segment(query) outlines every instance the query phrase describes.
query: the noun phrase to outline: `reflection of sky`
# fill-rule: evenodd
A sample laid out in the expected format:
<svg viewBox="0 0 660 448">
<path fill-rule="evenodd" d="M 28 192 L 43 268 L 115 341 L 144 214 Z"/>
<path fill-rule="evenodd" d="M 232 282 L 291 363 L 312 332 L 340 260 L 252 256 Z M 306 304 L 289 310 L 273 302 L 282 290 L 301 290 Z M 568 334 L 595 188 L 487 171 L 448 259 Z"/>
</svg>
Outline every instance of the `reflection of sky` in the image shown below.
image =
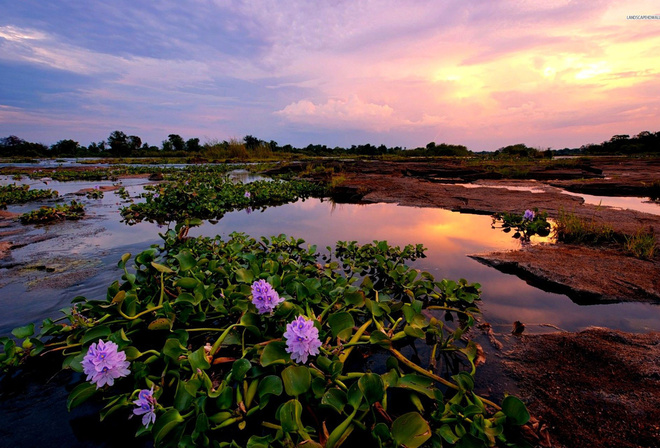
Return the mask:
<svg viewBox="0 0 660 448">
<path fill-rule="evenodd" d="M 650 198 L 630 197 L 619 197 L 599 196 L 580 193 L 564 192 L 562 193 L 584 198 L 585 203 L 595 205 L 607 206 L 622 209 L 629 209 L 643 212 L 651 214 L 660 215 L 660 202 L 653 202 L 648 199 Z"/>
<path fill-rule="evenodd" d="M 438 279 L 445 278 L 457 280 L 461 278 L 482 284 L 484 318 L 495 326 L 497 331 L 506 331 L 515 319 L 526 323 L 530 332 L 549 331 L 537 324 L 547 323 L 572 331 L 595 325 L 631 331 L 660 330 L 660 307 L 646 304 L 625 304 L 590 306 L 578 306 L 565 296 L 544 292 L 511 275 L 504 274 L 468 258 L 466 254 L 519 247 L 519 241 L 497 229 L 491 229 L 491 217 L 456 213 L 441 209 L 402 207 L 391 204 L 356 205 L 352 204 L 333 204 L 315 198 L 248 214 L 244 211 L 229 212 L 216 224 L 207 223 L 190 231 L 190 236 L 219 234 L 224 238 L 236 230 L 255 237 L 283 234 L 303 239 L 309 244 L 315 244 L 323 254 L 327 245 L 333 246 L 337 240 L 357 240 L 360 244 L 382 239 L 399 246 L 421 243 L 427 248 L 426 257 L 412 263 L 416 268 L 430 272 Z M 128 251 L 134 255 L 154 244 L 160 243 L 159 232 L 164 233 L 168 227 L 149 223 L 128 226 L 121 224 L 118 210 L 121 199 L 109 191 L 100 202 L 84 198 L 89 217 L 81 222 L 57 224 L 35 229 L 34 233 L 58 234 L 58 238 L 17 249 L 12 252 L 15 259 L 47 253 L 52 256 L 78 256 L 100 260 L 108 269 L 63 291 L 28 291 L 14 283 L 0 288 L 0 300 L 5 316 L 0 323 L 0 335 L 25 321 L 52 316 L 56 310 L 66 306 L 74 296 L 83 295 L 89 298 L 103 298 L 108 285 L 122 274 L 114 267 L 122 254 Z M 17 294 L 21 296 L 20 302 L 11 299 Z"/>
</svg>

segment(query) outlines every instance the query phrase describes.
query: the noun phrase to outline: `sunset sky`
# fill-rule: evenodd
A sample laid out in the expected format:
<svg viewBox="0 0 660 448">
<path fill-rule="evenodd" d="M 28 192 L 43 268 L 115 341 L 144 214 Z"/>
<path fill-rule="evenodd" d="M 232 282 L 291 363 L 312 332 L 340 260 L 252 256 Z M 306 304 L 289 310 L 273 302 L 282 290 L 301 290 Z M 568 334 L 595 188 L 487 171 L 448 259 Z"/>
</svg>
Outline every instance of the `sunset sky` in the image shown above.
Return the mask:
<svg viewBox="0 0 660 448">
<path fill-rule="evenodd" d="M 172 133 L 202 140 L 241 138 L 246 134 L 295 146 L 325 144 L 332 147 L 367 143 L 409 147 L 423 146 L 430 141 L 463 144 L 473 151 L 492 150 L 513 143 L 556 149 L 603 142 L 615 134 L 636 134 L 643 130 L 660 131 L 660 20 L 631 20 L 629 15 L 660 15 L 659 1 L 484 1 L 288 0 L 255 1 L 185 0 L 144 2 L 117 0 L 95 1 L 0 0 L 0 137 L 12 135 L 48 145 L 69 137 L 83 144 L 106 139 L 116 129 L 158 146 Z"/>
</svg>

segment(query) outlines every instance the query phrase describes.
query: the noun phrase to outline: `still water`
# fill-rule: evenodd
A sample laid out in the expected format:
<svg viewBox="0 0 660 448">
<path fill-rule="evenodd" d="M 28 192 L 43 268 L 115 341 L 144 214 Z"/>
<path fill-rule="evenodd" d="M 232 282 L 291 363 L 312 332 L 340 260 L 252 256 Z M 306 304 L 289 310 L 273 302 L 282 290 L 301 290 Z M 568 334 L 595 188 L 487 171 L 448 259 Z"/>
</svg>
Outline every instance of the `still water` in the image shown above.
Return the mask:
<svg viewBox="0 0 660 448">
<path fill-rule="evenodd" d="M 315 198 L 290 204 L 251 212 L 239 211 L 229 213 L 215 224 L 207 223 L 191 230 L 190 235 L 225 236 L 237 231 L 256 237 L 283 233 L 316 245 L 321 252 L 339 240 L 356 240 L 362 243 L 385 239 L 394 246 L 421 243 L 427 248 L 426 257 L 411 263 L 418 269 L 428 271 L 437 278 L 464 279 L 482 284 L 482 303 L 483 319 L 491 323 L 496 332 L 509 333 L 513 321 L 525 322 L 530 333 L 556 331 L 544 323 L 569 331 L 577 331 L 590 326 L 601 326 L 633 332 L 660 330 L 660 306 L 636 303 L 580 306 L 565 296 L 546 292 L 531 286 L 514 276 L 501 273 L 470 258 L 468 254 L 519 247 L 520 242 L 497 229 L 491 229 L 491 217 L 457 213 L 439 209 L 404 207 L 388 204 L 335 204 Z M 92 299 L 104 299 L 107 286 L 122 275 L 116 263 L 125 252 L 136 254 L 161 240 L 158 235 L 168 228 L 145 222 L 130 227 L 121 223 L 118 209 L 123 201 L 113 192 L 107 192 L 102 200 L 90 200 L 82 196 L 74 196 L 86 206 L 87 216 L 84 220 L 31 228 L 13 244 L 35 239 L 40 241 L 13 249 L 11 258 L 0 263 L 0 336 L 9 335 L 12 328 L 58 315 L 58 310 L 68 307 L 71 299 L 79 295 Z M 17 389 L 8 390 L 0 383 L 0 437 L 11 446 L 33 446 L 128 447 L 135 442 L 121 439 L 121 431 L 98 423 L 97 410 L 84 406 L 69 414 L 65 407 L 67 392 L 81 378 L 61 375 L 41 377 L 36 373 Z M 71 182 L 57 187 L 67 194 L 96 185 L 111 185 L 111 182 Z M 144 180 L 124 183 L 133 196 L 140 192 Z M 33 206 L 9 207 L 10 211 L 22 211 Z"/>
</svg>

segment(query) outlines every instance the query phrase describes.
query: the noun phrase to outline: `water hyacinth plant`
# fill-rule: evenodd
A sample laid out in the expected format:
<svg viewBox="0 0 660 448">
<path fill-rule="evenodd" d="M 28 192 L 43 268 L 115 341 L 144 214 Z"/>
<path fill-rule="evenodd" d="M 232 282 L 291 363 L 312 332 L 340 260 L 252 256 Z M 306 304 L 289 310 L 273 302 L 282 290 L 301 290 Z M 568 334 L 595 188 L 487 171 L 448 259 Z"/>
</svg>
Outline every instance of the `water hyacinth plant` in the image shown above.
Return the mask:
<svg viewBox="0 0 660 448">
<path fill-rule="evenodd" d="M 58 192 L 53 190 L 47 189 L 46 190 L 30 189 L 29 185 L 24 185 L 8 184 L 10 185 L 0 186 L 0 209 L 6 209 L 7 205 L 14 204 L 21 204 L 36 200 L 54 198 L 58 196 Z"/>
<path fill-rule="evenodd" d="M 124 274 L 110 286 L 103 301 L 77 296 L 63 323 L 47 319 L 36 336 L 33 325 L 14 330 L 15 339 L 1 338 L 0 366 L 18 368 L 42 354 L 52 357 L 64 353 L 63 367 L 93 376 L 72 389 L 67 404 L 70 409 L 89 399 L 101 409 L 101 416 L 127 418 L 126 427 L 153 439 L 155 446 L 195 447 L 308 447 L 371 446 L 385 447 L 454 446 L 523 446 L 518 429 L 530 419 L 523 402 L 510 395 L 499 405 L 474 392 L 478 346 L 468 338 L 479 310 L 480 285 L 465 281 L 437 280 L 430 274 L 413 269 L 405 263 L 424 254 L 423 246 L 394 247 L 381 240 L 368 245 L 342 241 L 322 255 L 302 240 L 280 236 L 256 240 L 238 232 L 227 238 L 180 238 L 180 228 L 165 232 L 163 247 L 152 247 L 132 257 L 126 253 L 117 264 Z M 273 289 L 282 300 L 268 312 L 262 312 L 254 301 L 256 296 L 270 295 Z M 124 376 L 98 377 L 99 368 L 131 370 Z M 133 414 L 142 417 L 142 424 L 127 421 Z"/>
<path fill-rule="evenodd" d="M 551 226 L 547 219 L 547 212 L 539 212 L 537 208 L 525 210 L 524 214 L 508 213 L 497 213 L 492 216 L 492 228 L 496 228 L 496 224 L 505 232 L 515 231 L 512 236 L 514 238 L 519 238 L 524 242 L 529 242 L 531 237 L 535 235 L 544 236 L 548 236 L 551 230 Z"/>
<path fill-rule="evenodd" d="M 73 199 L 70 204 L 59 204 L 54 207 L 43 206 L 36 210 L 20 215 L 19 220 L 25 224 L 43 224 L 57 221 L 82 219 L 85 214 L 84 206 Z"/>
</svg>

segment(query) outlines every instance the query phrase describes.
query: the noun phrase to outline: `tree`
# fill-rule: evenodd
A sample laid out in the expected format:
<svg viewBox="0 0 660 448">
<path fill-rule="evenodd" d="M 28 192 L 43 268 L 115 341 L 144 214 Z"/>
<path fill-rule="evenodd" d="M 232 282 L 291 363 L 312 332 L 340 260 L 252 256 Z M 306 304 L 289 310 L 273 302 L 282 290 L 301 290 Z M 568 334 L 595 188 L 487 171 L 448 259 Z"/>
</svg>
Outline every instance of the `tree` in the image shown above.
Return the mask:
<svg viewBox="0 0 660 448">
<path fill-rule="evenodd" d="M 184 151 L 185 149 L 185 142 L 181 136 L 176 134 L 170 134 L 168 137 L 168 141 L 169 141 L 171 145 L 171 149 L 175 150 L 176 151 Z"/>
<path fill-rule="evenodd" d="M 127 135 L 121 131 L 117 130 L 112 132 L 108 138 L 108 144 L 110 147 L 110 151 L 113 156 L 120 157 L 129 157 L 132 149 L 129 144 Z"/>
<path fill-rule="evenodd" d="M 67 139 L 65 140 L 61 140 L 54 144 L 50 148 L 51 154 L 54 156 L 75 156 L 78 151 L 80 147 L 79 143 L 73 140 Z"/>
<path fill-rule="evenodd" d="M 197 152 L 201 151 L 202 148 L 199 143 L 201 139 L 197 138 L 190 138 L 192 139 L 187 140 L 185 145 L 187 150 L 193 152 Z"/>
<path fill-rule="evenodd" d="M 251 135 L 246 135 L 243 139 L 245 143 L 245 147 L 248 151 L 253 150 L 254 150 L 260 145 L 261 141 L 257 138 Z"/>
<path fill-rule="evenodd" d="M 138 136 L 132 135 L 134 136 L 129 136 L 127 139 L 127 143 L 130 148 L 131 152 L 139 150 L 142 145 L 142 141 L 140 137 Z"/>
</svg>

